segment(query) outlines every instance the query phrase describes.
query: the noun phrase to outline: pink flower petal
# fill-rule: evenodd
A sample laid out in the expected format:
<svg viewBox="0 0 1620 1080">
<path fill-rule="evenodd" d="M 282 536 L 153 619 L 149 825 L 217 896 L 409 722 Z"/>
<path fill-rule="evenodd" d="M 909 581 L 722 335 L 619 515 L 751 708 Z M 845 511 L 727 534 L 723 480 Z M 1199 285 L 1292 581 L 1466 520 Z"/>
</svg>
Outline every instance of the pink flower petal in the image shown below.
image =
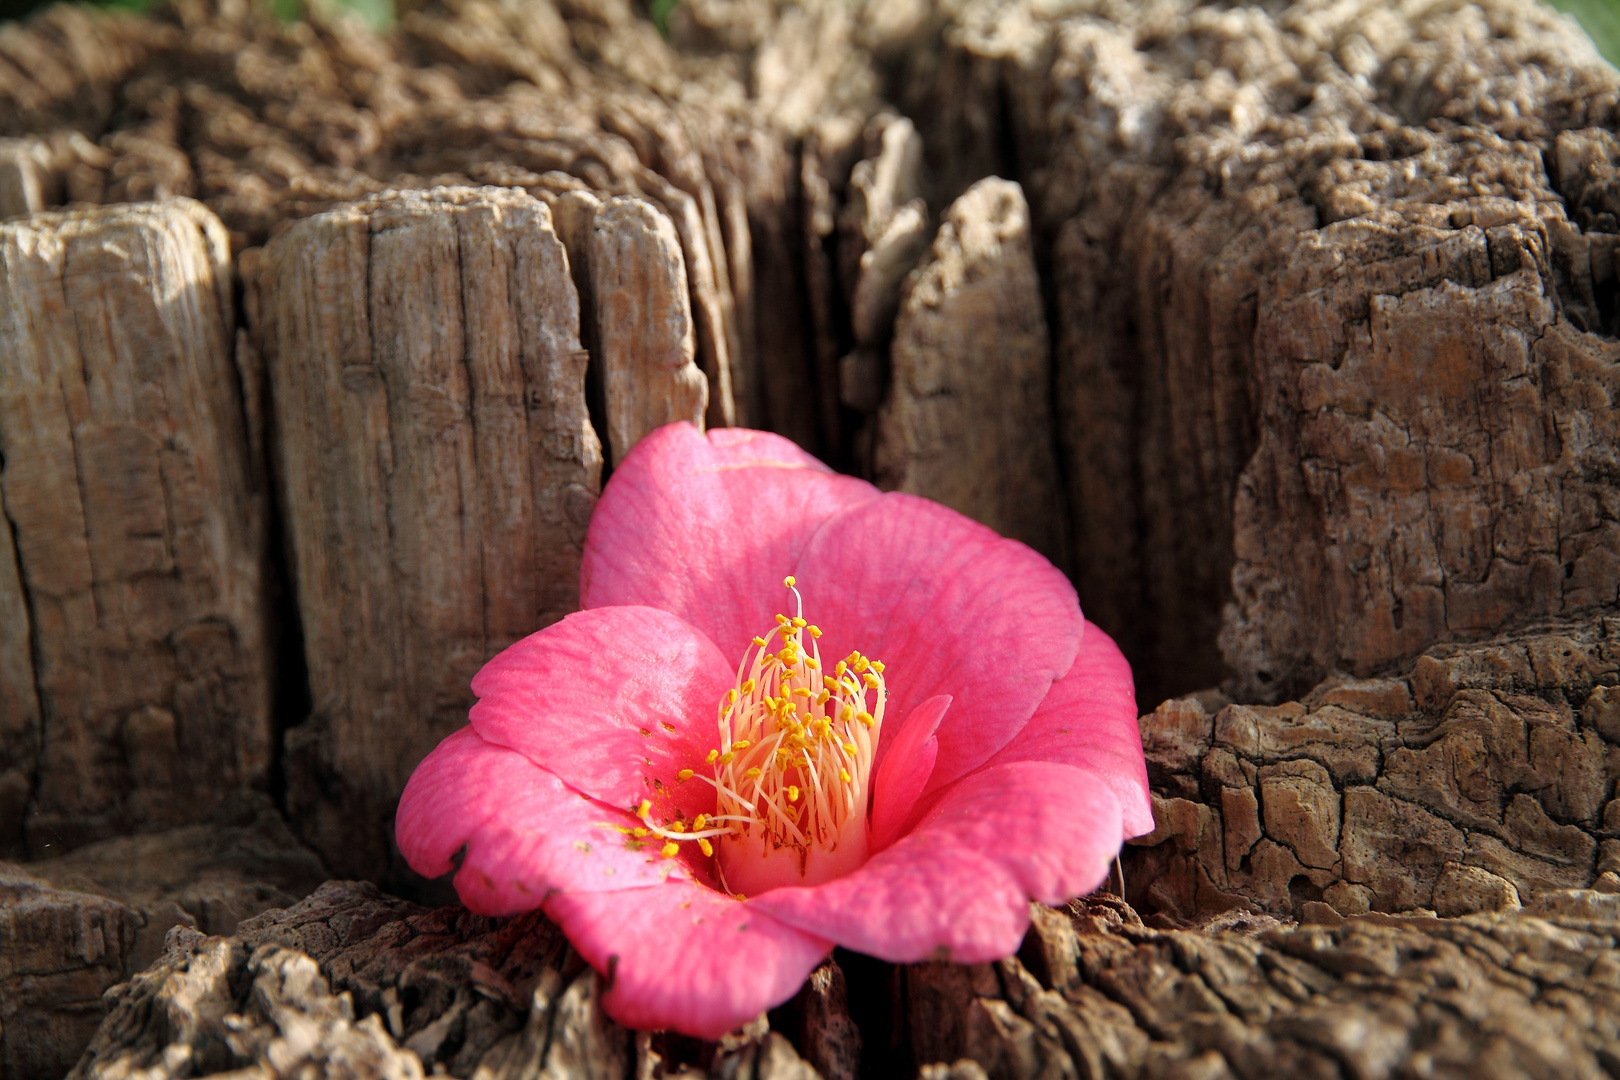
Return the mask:
<svg viewBox="0 0 1620 1080">
<path fill-rule="evenodd" d="M 630 604 L 654 606 L 676 614 L 709 636 L 733 665 L 739 662 L 751 638 L 769 628 L 775 612 L 786 611 L 790 596 L 781 585 L 811 535 L 833 514 L 878 497 L 875 487 L 837 474 L 784 438 L 755 430 L 719 429 L 704 436 L 689 424 L 670 424 L 643 438 L 614 472 L 594 512 L 587 536 L 581 571 L 581 598 L 584 609 Z"/>
<path fill-rule="evenodd" d="M 939 755 L 928 790 L 940 789 L 983 763 L 1023 727 L 1056 678 L 1070 668 L 1085 628 L 1074 591 L 1067 579 L 1040 555 L 936 503 L 892 492 L 837 516 L 814 536 L 794 572 L 805 601 L 805 617 L 825 630 L 820 652 L 829 662 L 854 650 L 885 662 L 892 709 L 904 716 L 933 695 L 950 695 L 955 700 L 938 733 Z M 885 732 L 879 762 L 893 736 Z"/>
<path fill-rule="evenodd" d="M 707 861 L 687 844 L 676 858 L 662 859 L 654 844 L 632 849 L 630 838 L 611 826 L 634 827 L 640 823 L 627 813 L 591 801 L 516 751 L 486 743 L 469 727 L 448 736 L 414 771 L 402 796 L 396 820 L 396 840 L 409 865 L 424 876 L 436 877 L 450 871 L 452 856 L 465 846 L 466 854 L 454 882 L 463 902 L 476 913 L 498 916 L 533 910 L 552 892 L 620 890 L 659 884 L 672 877 L 709 879 Z"/>
<path fill-rule="evenodd" d="M 479 699 L 469 712 L 474 729 L 487 741 L 515 749 L 587 795 L 623 809 L 650 798 L 657 821 L 680 809 L 689 817 L 714 810 L 714 790 L 697 778 L 678 784 L 677 773 L 687 767 L 706 775 L 705 754 L 718 746 L 717 707 L 734 682 L 734 669 L 705 636 L 673 615 L 649 607 L 618 607 L 579 612 L 511 646 L 491 660 L 471 682 Z"/>
<path fill-rule="evenodd" d="M 603 1000 L 607 1013 L 621 1024 L 638 1029 L 671 1029 L 700 1038 L 713 1040 L 793 996 L 811 972 L 831 950 L 830 942 L 790 927 L 723 894 L 691 883 L 672 881 L 664 886 L 610 893 L 577 893 L 554 896 L 544 908 L 587 962 L 611 982 Z"/>
<path fill-rule="evenodd" d="M 850 875 L 816 887 L 778 889 L 750 899 L 749 904 L 807 932 L 894 963 L 946 958 L 959 962 L 980 962 L 1008 955 L 1017 949 L 1028 920 L 1026 897 L 1054 904 L 1091 891 L 1104 880 L 1121 841 L 1119 805 L 1110 788 L 1087 774 L 1064 765 L 1024 761 L 981 770 L 943 792 L 917 828 Z"/>
<path fill-rule="evenodd" d="M 1131 669 L 1115 643 L 1096 626 L 1088 623 L 1079 653 L 1069 671 L 1054 684 L 1028 724 L 989 761 L 989 765 L 1020 761 L 1050 761 L 1082 768 L 1107 783 L 1120 802 L 1125 838 L 1148 834 L 1154 827 Z"/>
<path fill-rule="evenodd" d="M 941 694 L 924 702 L 910 713 L 901 724 L 874 779 L 869 850 L 876 853 L 891 845 L 898 837 L 916 805 L 934 769 L 938 753 L 938 741 L 934 734 L 953 699 Z"/>
</svg>

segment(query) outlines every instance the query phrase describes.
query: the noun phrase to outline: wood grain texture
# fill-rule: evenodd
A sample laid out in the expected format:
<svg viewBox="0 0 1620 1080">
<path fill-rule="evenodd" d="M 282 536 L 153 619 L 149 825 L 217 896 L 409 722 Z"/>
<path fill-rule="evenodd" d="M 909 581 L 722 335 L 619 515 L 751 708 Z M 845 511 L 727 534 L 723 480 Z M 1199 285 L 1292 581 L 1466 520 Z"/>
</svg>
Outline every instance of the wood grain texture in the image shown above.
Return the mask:
<svg viewBox="0 0 1620 1080">
<path fill-rule="evenodd" d="M 1410 659 L 1438 640 L 1472 641 L 1530 620 L 1615 603 L 1619 577 L 1609 452 L 1616 367 L 1606 297 L 1614 216 L 1603 209 L 1614 153 L 1589 133 L 1614 127 L 1620 80 L 1569 23 L 1525 0 L 1409 11 L 1305 0 L 1272 10 L 1090 5 L 1061 12 L 1032 3 L 956 8 L 941 36 L 911 39 L 897 95 L 918 126 L 940 183 L 971 169 L 1016 168 L 1029 193 L 1037 235 L 1048 252 L 1059 429 L 1071 503 L 1077 585 L 1090 614 L 1123 641 L 1149 698 L 1232 679 L 1239 697 L 1274 701 L 1303 693 L 1338 665 L 1363 675 Z"/>
<path fill-rule="evenodd" d="M 0 645 L 6 790 L 14 791 L 19 773 L 33 782 L 23 839 L 35 855 L 121 832 L 205 819 L 229 793 L 267 782 L 271 741 L 264 603 L 264 486 L 250 464 L 240 381 L 232 357 L 231 275 L 224 229 L 199 203 L 180 201 L 20 218 L 0 227 L 0 450 L 10 563 L 0 571 Z"/>
<path fill-rule="evenodd" d="M 1065 560 L 1066 539 L 1051 413 L 1049 342 L 1034 261 L 1028 208 L 1018 184 L 992 178 L 978 182 L 948 208 L 930 252 L 911 279 L 893 334 L 891 389 L 877 420 L 873 475 L 880 486 L 937 500 L 1061 563 Z"/>
<path fill-rule="evenodd" d="M 592 288 L 596 305 L 597 362 L 602 366 L 608 439 L 614 461 L 621 460 L 642 436 L 665 423 L 685 420 L 702 428 L 709 399 L 710 385 L 695 364 L 696 340 L 681 248 L 675 227 L 666 215 L 644 200 L 620 196 L 603 203 L 592 223 L 591 256 Z"/>
<path fill-rule="evenodd" d="M 254 335 L 268 368 L 274 420 L 273 445 L 314 711 L 287 735 L 288 804 L 300 833 L 340 872 L 382 875 L 390 868 L 392 808 L 411 769 L 446 734 L 465 723 L 472 675 L 494 653 L 575 609 L 580 550 L 598 487 L 602 453 L 586 412 L 577 296 L 546 205 L 522 193 L 493 189 L 443 189 L 383 196 L 301 221 L 266 247 L 257 272 Z"/>
</svg>

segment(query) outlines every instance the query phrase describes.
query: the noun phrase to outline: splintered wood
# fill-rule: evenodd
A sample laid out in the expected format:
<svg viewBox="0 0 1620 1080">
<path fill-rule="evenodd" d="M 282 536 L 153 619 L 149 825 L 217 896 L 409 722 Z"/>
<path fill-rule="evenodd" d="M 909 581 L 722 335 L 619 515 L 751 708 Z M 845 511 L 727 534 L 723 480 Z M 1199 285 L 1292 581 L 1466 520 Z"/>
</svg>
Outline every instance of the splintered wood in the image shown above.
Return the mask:
<svg viewBox="0 0 1620 1080">
<path fill-rule="evenodd" d="M 181 200 L 163 204 L 33 216 L 0 226 L 0 481 L 7 523 L 0 561 L 0 791 L 0 849 L 11 849 L 58 850 L 117 833 L 204 819 L 229 793 L 264 782 L 271 762 L 264 601 L 265 492 L 250 463 L 240 380 L 233 361 L 230 256 L 222 227 L 200 204 Z M 18 780 L 38 773 L 30 813 L 23 817 Z"/>
<path fill-rule="evenodd" d="M 592 226 L 590 249 L 592 287 L 596 306 L 595 326 L 603 375 L 609 442 L 617 462 L 644 435 L 665 423 L 683 420 L 702 426 L 709 396 L 709 383 L 694 363 L 695 339 L 691 309 L 684 282 L 684 264 L 676 231 L 668 218 L 642 199 L 614 198 L 600 208 Z"/>
<path fill-rule="evenodd" d="M 413 766 L 443 737 L 466 723 L 471 675 L 497 651 L 575 608 L 580 551 L 599 485 L 602 452 L 586 413 L 577 295 L 547 206 L 524 194 L 501 190 L 443 189 L 387 196 L 309 218 L 270 243 L 258 265 L 253 335 L 267 362 L 276 424 L 273 441 L 308 664 L 313 716 L 288 734 L 288 805 L 303 836 L 341 873 L 364 873 L 388 865 L 393 806 Z"/>
<path fill-rule="evenodd" d="M 950 207 L 932 250 L 912 280 L 897 321 L 891 356 L 893 386 L 878 419 L 874 474 L 880 486 L 925 495 L 1029 545 L 1059 563 L 1066 561 L 1063 515 L 1055 512 L 1062 500 L 1053 442 L 1041 436 L 1051 430 L 1051 378 L 1049 344 L 1034 263 L 1027 204 L 1017 184 L 990 178 L 976 184 Z"/>
</svg>

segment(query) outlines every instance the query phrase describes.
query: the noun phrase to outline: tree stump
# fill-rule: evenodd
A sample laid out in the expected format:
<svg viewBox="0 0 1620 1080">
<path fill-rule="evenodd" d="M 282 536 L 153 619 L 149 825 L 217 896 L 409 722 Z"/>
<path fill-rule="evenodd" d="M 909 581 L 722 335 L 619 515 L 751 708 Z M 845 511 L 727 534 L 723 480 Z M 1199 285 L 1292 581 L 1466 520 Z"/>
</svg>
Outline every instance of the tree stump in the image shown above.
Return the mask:
<svg viewBox="0 0 1620 1080">
<path fill-rule="evenodd" d="M 250 339 L 264 357 L 276 423 L 272 440 L 305 645 L 313 716 L 287 733 L 287 807 L 302 836 L 339 872 L 358 873 L 388 866 L 393 808 L 414 763 L 465 721 L 471 677 L 489 656 L 576 607 L 579 554 L 599 484 L 602 451 L 587 417 L 577 295 L 546 205 L 524 193 L 443 188 L 365 201 L 303 219 L 274 240 L 253 264 Z"/>
<path fill-rule="evenodd" d="M 0 563 L 4 732 L 0 789 L 7 790 L 0 845 L 43 854 L 130 831 L 204 819 L 234 792 L 265 784 L 271 765 L 267 631 L 264 603 L 265 491 L 249 448 L 241 378 L 233 358 L 234 320 L 227 239 L 214 215 L 188 199 L 161 204 L 31 216 L 0 227 L 0 451 L 10 559 Z"/>
<path fill-rule="evenodd" d="M 13 1079 L 211 1073 L 506 1076 L 937 1077 L 1594 1076 L 1620 1069 L 1613 985 L 1620 863 L 1620 489 L 1616 489 L 1620 78 L 1562 18 L 1528 0 L 1404 7 L 1308 0 L 1277 6 L 683 0 L 661 33 L 630 0 L 459 0 L 413 7 L 387 35 L 325 18 L 284 25 L 234 0 L 171 0 L 141 18 L 58 6 L 0 34 L 0 470 L 0 854 L 27 861 L 0 884 L 0 1058 Z M 1137 674 L 1158 827 L 1122 853 L 1123 900 L 1038 910 L 1021 954 L 998 965 L 894 968 L 841 954 L 787 1007 L 718 1045 L 617 1030 L 600 1013 L 593 978 L 538 915 L 498 924 L 340 884 L 301 899 L 332 871 L 442 904 L 448 890 L 412 878 L 391 845 L 393 800 L 421 755 L 466 718 L 469 677 L 491 653 L 573 610 L 583 533 L 602 480 L 649 429 L 673 419 L 778 430 L 845 471 L 942 501 L 1036 547 L 1072 574 L 1089 618 L 1119 639 Z"/>
</svg>

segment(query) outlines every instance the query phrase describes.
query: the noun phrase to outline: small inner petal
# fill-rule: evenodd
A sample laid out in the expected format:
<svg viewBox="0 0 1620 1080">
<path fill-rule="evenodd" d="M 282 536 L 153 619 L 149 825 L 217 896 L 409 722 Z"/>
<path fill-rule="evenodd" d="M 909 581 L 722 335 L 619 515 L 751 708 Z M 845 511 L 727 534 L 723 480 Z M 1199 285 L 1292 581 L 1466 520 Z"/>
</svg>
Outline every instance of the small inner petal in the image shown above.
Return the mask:
<svg viewBox="0 0 1620 1080">
<path fill-rule="evenodd" d="M 751 896 L 779 886 L 820 884 L 858 868 L 867 859 L 867 814 L 874 754 L 879 740 L 887 696 L 883 664 L 855 652 L 826 671 L 817 645 L 820 629 L 807 623 L 794 577 L 783 580 L 796 602 L 794 615 L 777 614 L 775 627 L 753 639 L 738 668 L 735 685 L 718 704 L 719 746 L 707 756 L 712 778 L 683 770 L 678 780 L 699 779 L 716 787 L 716 812 L 691 822 L 652 823 L 646 802 L 637 811 L 649 831 L 668 841 L 660 851 L 667 858 L 677 853 L 680 841 L 696 841 L 706 857 L 714 850 L 726 891 Z"/>
</svg>

